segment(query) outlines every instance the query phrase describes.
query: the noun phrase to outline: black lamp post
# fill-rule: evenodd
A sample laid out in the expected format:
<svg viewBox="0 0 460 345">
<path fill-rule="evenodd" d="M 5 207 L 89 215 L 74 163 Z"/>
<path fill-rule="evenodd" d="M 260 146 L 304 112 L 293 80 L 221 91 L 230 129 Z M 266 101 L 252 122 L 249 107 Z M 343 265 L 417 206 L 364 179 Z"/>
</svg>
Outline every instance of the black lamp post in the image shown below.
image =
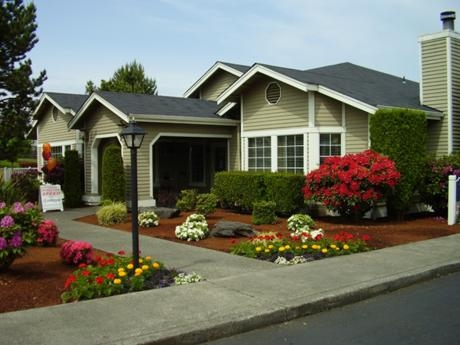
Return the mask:
<svg viewBox="0 0 460 345">
<path fill-rule="evenodd" d="M 139 267 L 139 243 L 138 220 L 138 197 L 137 174 L 137 151 L 140 147 L 146 132 L 142 128 L 138 126 L 134 120 L 130 120 L 128 126 L 123 129 L 120 134 L 126 145 L 131 150 L 131 204 L 132 212 L 131 210 L 132 218 L 132 249 L 134 265 L 135 269 Z"/>
</svg>

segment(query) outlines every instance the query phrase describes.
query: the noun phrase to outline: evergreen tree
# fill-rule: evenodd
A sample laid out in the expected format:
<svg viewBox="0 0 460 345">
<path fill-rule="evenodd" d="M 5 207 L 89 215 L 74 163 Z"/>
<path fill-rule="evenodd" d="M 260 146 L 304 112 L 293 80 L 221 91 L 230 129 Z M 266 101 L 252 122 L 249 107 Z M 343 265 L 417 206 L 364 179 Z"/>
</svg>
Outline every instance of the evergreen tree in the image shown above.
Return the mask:
<svg viewBox="0 0 460 345">
<path fill-rule="evenodd" d="M 116 71 L 110 80 L 101 80 L 100 86 L 98 88 L 91 80 L 86 83 L 86 93 L 90 94 L 91 93 L 98 90 L 105 91 L 111 91 L 157 95 L 157 88 L 155 79 L 146 77 L 143 66 L 134 60 L 134 61 L 123 66 Z"/>
<path fill-rule="evenodd" d="M 36 105 L 36 98 L 42 91 L 41 87 L 46 78 L 46 71 L 42 71 L 37 78 L 32 78 L 32 62 L 26 56 L 38 41 L 35 31 L 37 27 L 36 20 L 36 9 L 33 3 L 24 5 L 22 0 L 0 0 L 0 159 L 16 161 L 19 154 L 30 147 L 30 142 L 24 138 L 30 128 L 32 112 Z"/>
</svg>

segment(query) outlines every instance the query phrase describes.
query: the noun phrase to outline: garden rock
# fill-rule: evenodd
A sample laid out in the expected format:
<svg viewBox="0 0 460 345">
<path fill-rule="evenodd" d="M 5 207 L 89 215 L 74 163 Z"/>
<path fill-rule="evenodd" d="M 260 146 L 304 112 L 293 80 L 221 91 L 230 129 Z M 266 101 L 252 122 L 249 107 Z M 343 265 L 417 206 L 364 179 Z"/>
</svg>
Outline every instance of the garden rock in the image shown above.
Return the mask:
<svg viewBox="0 0 460 345">
<path fill-rule="evenodd" d="M 257 235 L 257 231 L 254 230 L 251 225 L 244 223 L 240 222 L 228 221 L 218 221 L 214 226 L 210 233 L 210 237 L 252 237 Z"/>
<path fill-rule="evenodd" d="M 139 208 L 139 212 L 143 212 L 152 211 L 156 213 L 160 218 L 171 218 L 178 217 L 180 214 L 180 210 L 176 208 L 158 207 L 145 207 L 143 208 Z"/>
</svg>

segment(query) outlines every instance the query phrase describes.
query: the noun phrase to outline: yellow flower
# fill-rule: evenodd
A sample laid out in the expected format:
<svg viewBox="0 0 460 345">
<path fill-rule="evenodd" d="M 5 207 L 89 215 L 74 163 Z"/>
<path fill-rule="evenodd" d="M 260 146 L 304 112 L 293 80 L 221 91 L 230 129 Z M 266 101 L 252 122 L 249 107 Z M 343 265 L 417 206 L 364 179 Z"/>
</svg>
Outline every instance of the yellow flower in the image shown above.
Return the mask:
<svg viewBox="0 0 460 345">
<path fill-rule="evenodd" d="M 140 268 L 136 268 L 135 271 L 135 276 L 138 276 L 142 274 L 143 272 L 144 271 Z"/>
<path fill-rule="evenodd" d="M 118 274 L 120 277 L 125 277 L 126 276 L 126 272 L 124 271 L 119 271 Z"/>
<path fill-rule="evenodd" d="M 139 263 L 143 263 L 143 259 L 141 258 L 139 258 Z"/>
<path fill-rule="evenodd" d="M 127 269 L 129 269 L 129 270 L 133 269 L 134 265 L 130 263 L 130 264 L 127 265 Z"/>
<path fill-rule="evenodd" d="M 118 267 L 118 272 L 120 272 L 126 270 L 122 267 L 120 267 L 119 269 Z"/>
<path fill-rule="evenodd" d="M 268 247 L 269 249 L 273 249 L 274 247 L 271 243 Z"/>
<path fill-rule="evenodd" d="M 257 247 L 256 246 L 255 251 L 258 252 L 262 251 L 262 248 L 261 247 Z"/>
<path fill-rule="evenodd" d="M 144 265 L 141 267 L 142 271 L 146 271 L 150 268 L 149 267 L 148 265 Z"/>
<path fill-rule="evenodd" d="M 349 247 L 346 243 L 343 247 L 344 250 L 348 250 L 349 248 Z"/>
<path fill-rule="evenodd" d="M 159 269 L 160 268 L 160 264 L 158 262 L 154 262 L 152 265 L 153 268 L 155 269 Z"/>
<path fill-rule="evenodd" d="M 270 251 L 271 250 L 267 248 L 263 251 L 265 251 L 265 253 L 269 253 Z"/>
<path fill-rule="evenodd" d="M 291 248 L 290 247 L 289 245 L 285 245 L 285 249 L 287 250 Z"/>
<path fill-rule="evenodd" d="M 330 247 L 331 249 L 335 249 L 338 247 L 334 244 L 331 244 Z"/>
<path fill-rule="evenodd" d="M 147 261 L 151 261 L 152 259 L 152 257 L 150 256 L 146 256 L 145 259 Z"/>
<path fill-rule="evenodd" d="M 323 248 L 322 251 L 323 254 L 325 254 L 329 251 L 325 248 Z"/>
<path fill-rule="evenodd" d="M 285 247 L 282 246 L 278 248 L 278 251 L 281 252 L 285 251 Z"/>
<path fill-rule="evenodd" d="M 117 278 L 113 280 L 113 283 L 117 285 L 121 284 L 122 281 L 120 281 L 122 280 Z"/>
<path fill-rule="evenodd" d="M 303 246 L 302 244 L 302 249 L 308 249 L 308 245 L 304 244 Z"/>
</svg>

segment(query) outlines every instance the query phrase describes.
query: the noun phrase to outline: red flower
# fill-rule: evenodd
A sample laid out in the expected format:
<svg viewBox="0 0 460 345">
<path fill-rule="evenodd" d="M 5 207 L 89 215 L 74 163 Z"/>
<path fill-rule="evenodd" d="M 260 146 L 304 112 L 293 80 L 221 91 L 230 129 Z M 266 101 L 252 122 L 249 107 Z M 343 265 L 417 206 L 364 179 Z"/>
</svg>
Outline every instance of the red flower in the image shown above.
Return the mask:
<svg viewBox="0 0 460 345">
<path fill-rule="evenodd" d="M 124 250 L 120 250 L 118 253 L 118 255 L 123 256 L 126 254 Z"/>
<path fill-rule="evenodd" d="M 87 267 L 87 264 L 83 263 L 80 263 L 78 266 L 78 268 L 83 268 Z"/>
<path fill-rule="evenodd" d="M 98 285 L 100 285 L 104 283 L 105 278 L 101 276 L 97 276 L 95 280 Z"/>
<path fill-rule="evenodd" d="M 88 276 L 90 275 L 90 271 L 86 270 L 85 270 L 81 272 L 82 275 L 87 277 Z"/>
<path fill-rule="evenodd" d="M 66 280 L 64 285 L 64 289 L 68 289 L 75 280 L 77 279 L 75 275 L 74 276 L 73 274 L 69 276 Z"/>
<path fill-rule="evenodd" d="M 110 280 L 111 280 L 115 279 L 116 275 L 110 272 L 107 274 L 106 273 L 106 278 Z"/>
<path fill-rule="evenodd" d="M 371 239 L 370 235 L 365 234 L 361 236 L 361 239 L 366 242 L 370 241 Z"/>
</svg>

